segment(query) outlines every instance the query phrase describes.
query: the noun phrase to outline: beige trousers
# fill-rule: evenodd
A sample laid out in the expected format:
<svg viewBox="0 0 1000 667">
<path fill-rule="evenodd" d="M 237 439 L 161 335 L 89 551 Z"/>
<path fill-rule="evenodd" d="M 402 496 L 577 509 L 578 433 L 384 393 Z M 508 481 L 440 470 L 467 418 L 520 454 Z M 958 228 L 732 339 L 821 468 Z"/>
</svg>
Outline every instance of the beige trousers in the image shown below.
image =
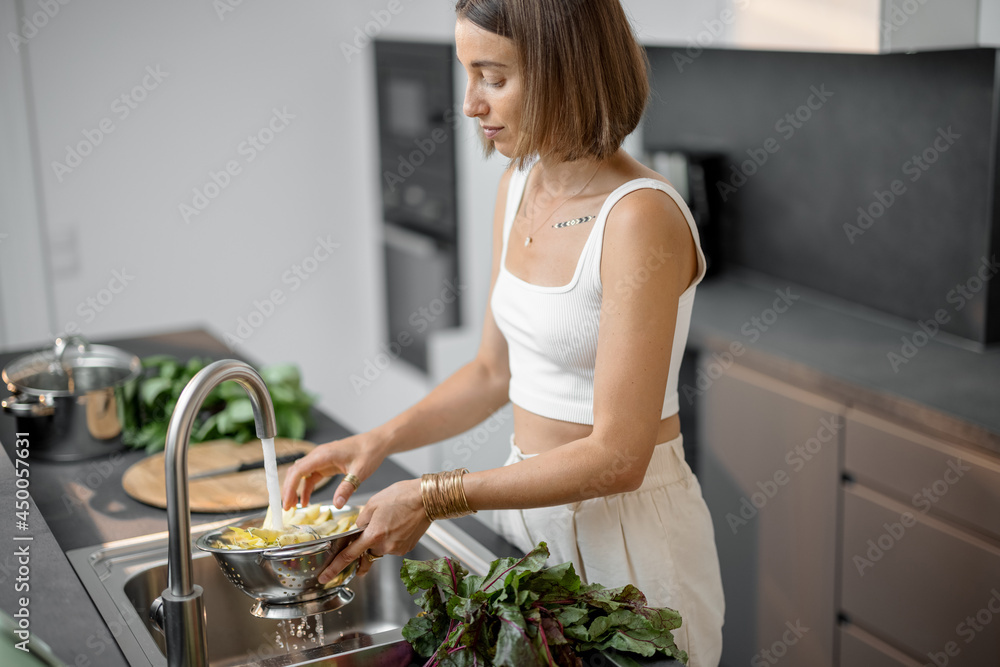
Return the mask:
<svg viewBox="0 0 1000 667">
<path fill-rule="evenodd" d="M 525 510 L 507 510 L 496 512 L 497 528 L 507 540 L 526 553 L 542 540 L 549 545 L 551 565 L 571 561 L 583 580 L 615 588 L 631 583 L 644 593 L 650 606 L 675 608 L 682 616 L 682 627 L 674 632 L 675 642 L 689 654 L 689 667 L 717 667 L 721 656 L 724 601 L 712 521 L 698 482 L 684 460 L 681 436 L 656 446 L 641 487 L 633 492 L 608 495 L 566 505 Z M 610 485 L 615 473 L 614 466 L 591 483 L 595 490 Z M 523 454 L 511 438 L 511 453 L 505 465 L 510 465 L 532 456 Z"/>
</svg>

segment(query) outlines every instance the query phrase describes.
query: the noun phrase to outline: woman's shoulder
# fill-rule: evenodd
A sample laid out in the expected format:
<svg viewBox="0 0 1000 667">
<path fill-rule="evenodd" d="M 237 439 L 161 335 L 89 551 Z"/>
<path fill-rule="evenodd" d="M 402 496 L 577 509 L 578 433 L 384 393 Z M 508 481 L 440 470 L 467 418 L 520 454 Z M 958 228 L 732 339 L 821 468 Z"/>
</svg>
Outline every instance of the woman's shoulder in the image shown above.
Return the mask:
<svg viewBox="0 0 1000 667">
<path fill-rule="evenodd" d="M 621 194 L 608 215 L 608 223 L 616 220 L 616 227 L 625 224 L 635 224 L 650 225 L 651 219 L 666 219 L 674 225 L 681 225 L 686 230 L 686 205 L 672 183 L 662 175 L 630 156 L 616 163 L 613 181 L 614 193 L 628 186 L 633 188 Z"/>
<path fill-rule="evenodd" d="M 690 214 L 686 204 L 669 181 L 658 173 L 632 159 L 633 164 L 626 163 L 627 168 L 620 171 L 618 190 L 632 182 L 636 187 L 620 196 L 607 214 L 604 243 L 606 253 L 622 253 L 634 255 L 648 252 L 650 248 L 667 247 L 689 259 L 694 259 L 696 244 L 692 229 L 693 219 L 689 220 Z M 663 184 L 663 189 L 656 184 Z"/>
</svg>

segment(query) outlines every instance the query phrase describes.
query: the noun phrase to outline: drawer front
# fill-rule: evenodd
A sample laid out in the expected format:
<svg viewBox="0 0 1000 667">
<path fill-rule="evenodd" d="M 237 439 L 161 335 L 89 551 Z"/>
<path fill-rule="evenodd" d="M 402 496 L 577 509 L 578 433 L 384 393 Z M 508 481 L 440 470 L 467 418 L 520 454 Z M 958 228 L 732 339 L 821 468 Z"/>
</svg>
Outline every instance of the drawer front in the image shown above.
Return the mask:
<svg viewBox="0 0 1000 667">
<path fill-rule="evenodd" d="M 936 440 L 856 410 L 849 410 L 845 433 L 845 470 L 859 482 L 898 498 L 912 506 L 911 510 L 941 517 L 1000 540 L 1000 459 Z"/>
<path fill-rule="evenodd" d="M 946 660 L 938 663 L 957 667 L 1000 664 L 1000 547 L 933 517 L 914 512 L 912 507 L 855 484 L 847 484 L 843 489 L 842 610 L 850 621 L 869 629 L 912 655 L 925 657 L 930 665 L 934 655 Z"/>
<path fill-rule="evenodd" d="M 839 630 L 839 641 L 840 645 L 839 662 L 840 667 L 922 667 L 921 663 L 916 661 L 853 625 L 844 623 Z"/>
</svg>

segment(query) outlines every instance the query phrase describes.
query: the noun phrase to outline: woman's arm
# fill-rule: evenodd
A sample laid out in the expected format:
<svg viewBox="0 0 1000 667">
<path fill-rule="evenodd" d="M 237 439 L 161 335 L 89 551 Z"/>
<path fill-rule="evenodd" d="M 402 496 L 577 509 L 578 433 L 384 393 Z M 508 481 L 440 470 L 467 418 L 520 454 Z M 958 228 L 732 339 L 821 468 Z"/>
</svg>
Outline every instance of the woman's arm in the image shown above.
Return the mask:
<svg viewBox="0 0 1000 667">
<path fill-rule="evenodd" d="M 510 466 L 465 476 L 465 488 L 470 507 L 477 509 L 513 509 L 550 506 L 635 490 L 642 482 L 656 443 L 672 348 L 679 298 L 697 274 L 697 258 L 694 242 L 686 220 L 677 205 L 662 192 L 644 188 L 628 195 L 615 206 L 608 218 L 601 261 L 601 278 L 604 289 L 595 371 L 594 428 L 588 436 Z"/>
<path fill-rule="evenodd" d="M 387 456 L 443 440 L 468 430 L 508 402 L 509 373 L 507 344 L 496 325 L 488 302 L 481 343 L 476 357 L 442 382 L 423 399 L 396 417 L 371 431 L 320 446 L 294 464 L 285 479 L 282 496 L 285 509 L 294 506 L 299 497 L 299 483 L 302 479 L 301 498 L 303 505 L 309 501 L 315 483 L 327 475 L 352 472 L 362 481 L 372 474 Z M 495 283 L 499 268 L 506 197 L 510 179 L 509 170 L 501 177 L 494 211 L 491 289 Z M 342 506 L 356 489 L 347 482 L 342 482 L 335 493 L 335 505 Z"/>
<path fill-rule="evenodd" d="M 697 261 L 693 238 L 681 211 L 665 194 L 650 190 L 639 190 L 623 198 L 608 217 L 600 269 L 604 292 L 595 374 L 594 430 L 587 436 L 510 466 L 464 475 L 464 487 L 469 506 L 474 509 L 512 509 L 550 506 L 633 490 L 641 484 L 656 442 L 672 348 L 672 336 L 665 334 L 675 330 L 678 299 L 696 275 Z M 362 536 L 340 554 L 327 571 L 335 574 L 369 548 L 375 554 L 408 552 L 430 524 L 423 515 L 419 479 L 397 483 L 372 498 L 358 518 L 358 525 L 367 526 Z"/>
</svg>

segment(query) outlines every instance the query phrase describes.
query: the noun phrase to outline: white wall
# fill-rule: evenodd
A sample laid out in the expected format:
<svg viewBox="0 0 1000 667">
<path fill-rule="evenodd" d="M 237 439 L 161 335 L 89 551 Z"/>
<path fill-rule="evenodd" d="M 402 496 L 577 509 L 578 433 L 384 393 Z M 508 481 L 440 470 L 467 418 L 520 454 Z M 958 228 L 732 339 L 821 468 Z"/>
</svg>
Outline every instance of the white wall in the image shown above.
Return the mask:
<svg viewBox="0 0 1000 667">
<path fill-rule="evenodd" d="M 204 325 L 219 336 L 251 334 L 236 348 L 264 363 L 292 361 L 303 367 L 307 387 L 321 394 L 323 408 L 354 430 L 369 429 L 424 396 L 430 380 L 397 359 L 368 387 L 356 392 L 349 378 L 376 357 L 385 334 L 372 47 L 356 37 L 376 15 L 391 19 L 380 29 L 382 38 L 452 41 L 454 20 L 451 0 L 401 1 L 398 15 L 385 13 L 388 2 L 243 2 L 220 16 L 211 1 L 181 0 L 172 3 L 96 0 L 64 5 L 21 47 L 31 55 L 30 85 L 37 127 L 41 200 L 52 242 L 53 307 L 57 330 L 76 327 L 94 340 Z M 463 266 L 469 277 L 468 331 L 456 333 L 461 341 L 477 340 L 489 271 L 488 237 L 497 164 L 462 158 L 462 225 L 474 230 L 465 235 Z M 185 220 L 179 205 L 194 206 L 193 188 L 203 191 L 231 160 L 240 173 L 216 178 L 226 184 L 201 212 Z M 304 281 L 296 282 L 290 271 L 317 250 L 319 237 L 337 245 Z M 13 49 L 3 44 L 4 101 L 25 97 L 8 70 L 18 70 Z M 3 261 L 2 285 L 38 259 L 20 247 Z M 274 140 L 255 155 L 244 142 L 275 120 L 275 108 L 294 118 L 274 121 Z M 43 311 L 38 302 L 3 304 L 4 323 Z M 51 332 L 47 322 L 33 328 L 33 339 L 0 340 L 9 347 L 40 343 Z M 31 163 L 24 147 L 0 164 L 27 174 Z M 80 162 L 67 163 L 67 147 L 83 142 L 96 144 Z M 4 116 L 2 141 L 21 134 L 25 122 Z M 146 82 L 131 109 L 119 97 Z M 441 458 L 432 453 L 408 460 L 419 468 Z M 37 237 L 39 225 L 27 212 L 23 226 Z M 281 290 L 281 304 L 258 306 L 276 290 Z M 28 17 L 41 10 L 34 0 L 22 1 Z M 252 318 L 257 328 L 239 330 L 239 320 Z M 15 246 L 12 236 L 0 242 L 0 253 Z M 13 3 L 6 4 L 3 26 L 9 25 Z M 2 232 L 9 233 L 6 196 Z M 345 56 L 346 44 L 360 50 Z M 23 174 L 18 187 L 31 186 Z"/>
<path fill-rule="evenodd" d="M 0 348 L 31 345 L 44 337 L 50 329 L 51 286 L 48 279 L 43 232 L 31 156 L 31 117 L 25 94 L 24 64 L 21 53 L 6 41 L 0 47 L 0 164 Z M 6 1 L 0 4 L 0 36 L 18 30 L 18 12 L 15 2 Z"/>
</svg>

